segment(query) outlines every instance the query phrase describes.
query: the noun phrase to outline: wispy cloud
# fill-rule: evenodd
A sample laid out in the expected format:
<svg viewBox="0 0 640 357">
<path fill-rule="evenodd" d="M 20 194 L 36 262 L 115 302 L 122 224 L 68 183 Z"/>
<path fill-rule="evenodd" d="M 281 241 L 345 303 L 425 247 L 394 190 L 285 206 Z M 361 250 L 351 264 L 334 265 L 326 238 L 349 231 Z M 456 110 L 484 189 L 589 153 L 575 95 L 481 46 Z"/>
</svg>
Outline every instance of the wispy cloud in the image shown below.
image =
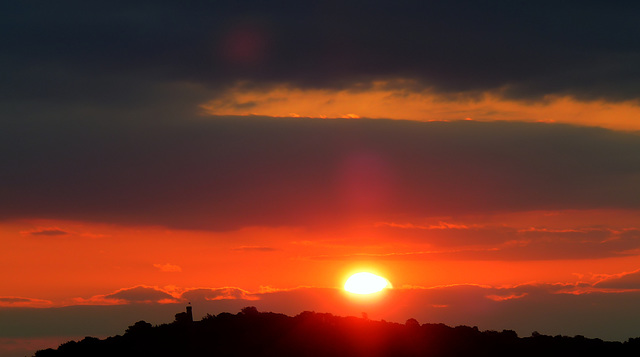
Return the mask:
<svg viewBox="0 0 640 357">
<path fill-rule="evenodd" d="M 378 222 L 374 225 L 377 227 L 384 227 L 401 228 L 410 229 L 433 230 L 456 229 L 461 229 L 466 230 L 472 228 L 480 228 L 480 225 L 471 225 L 450 223 L 441 221 L 435 225 L 423 225 L 408 223 L 384 222 Z"/>
<path fill-rule="evenodd" d="M 210 301 L 219 300 L 236 299 L 247 300 L 251 301 L 260 299 L 257 295 L 252 294 L 245 290 L 233 287 L 224 287 L 222 288 L 201 288 L 189 289 L 182 293 L 181 297 L 183 300 L 194 301 Z"/>
<path fill-rule="evenodd" d="M 182 268 L 180 266 L 167 263 L 165 264 L 153 264 L 153 266 L 162 272 L 182 272 Z"/>
<path fill-rule="evenodd" d="M 203 288 L 182 288 L 174 286 L 164 288 L 140 285 L 128 288 L 123 288 L 109 294 L 97 295 L 87 298 L 74 298 L 74 304 L 87 305 L 125 305 L 134 303 L 155 304 L 155 303 L 166 304 L 186 302 L 196 302 L 222 300 L 245 300 L 249 301 L 258 300 L 259 296 L 241 288 L 233 287 Z"/>
<path fill-rule="evenodd" d="M 53 304 L 53 302 L 49 300 L 31 298 L 10 296 L 0 296 L 0 306 L 7 307 L 51 307 Z"/>
<path fill-rule="evenodd" d="M 124 288 L 109 294 L 103 295 L 96 295 L 87 299 L 81 298 L 76 298 L 75 302 L 79 304 L 90 305 L 118 305 L 136 303 L 176 303 L 180 300 L 167 292 L 157 287 L 145 286 L 140 285 L 132 288 Z"/>
<path fill-rule="evenodd" d="M 238 246 L 240 247 L 235 247 L 231 249 L 235 251 L 250 252 L 273 252 L 277 250 L 277 249 L 271 247 L 265 246 Z"/>
<path fill-rule="evenodd" d="M 20 233 L 25 235 L 40 236 L 58 236 L 67 235 L 71 233 L 69 232 L 56 227 L 52 227 L 50 228 L 40 228 L 35 230 L 27 231 L 21 231 Z"/>
<path fill-rule="evenodd" d="M 508 300 L 517 299 L 525 297 L 528 293 L 523 293 L 521 294 L 499 295 L 487 295 L 486 297 L 492 300 L 497 301 L 503 301 Z"/>
<path fill-rule="evenodd" d="M 617 274 L 600 275 L 600 280 L 595 283 L 594 286 L 599 288 L 612 289 L 640 289 L 640 269 L 629 272 L 625 272 Z"/>
</svg>

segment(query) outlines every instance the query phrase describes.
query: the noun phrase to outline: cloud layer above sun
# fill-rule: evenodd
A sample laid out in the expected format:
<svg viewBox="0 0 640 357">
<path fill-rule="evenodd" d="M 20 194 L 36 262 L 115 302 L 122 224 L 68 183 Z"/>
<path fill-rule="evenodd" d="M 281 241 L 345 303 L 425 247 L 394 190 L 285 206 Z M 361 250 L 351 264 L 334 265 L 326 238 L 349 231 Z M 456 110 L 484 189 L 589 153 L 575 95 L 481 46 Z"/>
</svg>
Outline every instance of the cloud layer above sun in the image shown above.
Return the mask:
<svg viewBox="0 0 640 357">
<path fill-rule="evenodd" d="M 368 222 L 410 220 L 416 217 L 540 210 L 587 209 L 639 209 L 640 136 L 600 129 L 535 123 L 493 122 L 418 122 L 410 121 L 242 117 L 219 117 L 214 119 L 179 123 L 130 124 L 117 121 L 98 126 L 80 121 L 42 122 L 36 127 L 14 126 L 0 132 L 2 150 L 13 154 L 4 164 L 6 172 L 0 179 L 4 199 L 0 204 L 0 215 L 4 218 L 48 218 L 219 230 L 237 229 L 246 226 L 339 226 L 363 220 Z M 34 234 L 62 234 L 58 229 Z"/>
</svg>

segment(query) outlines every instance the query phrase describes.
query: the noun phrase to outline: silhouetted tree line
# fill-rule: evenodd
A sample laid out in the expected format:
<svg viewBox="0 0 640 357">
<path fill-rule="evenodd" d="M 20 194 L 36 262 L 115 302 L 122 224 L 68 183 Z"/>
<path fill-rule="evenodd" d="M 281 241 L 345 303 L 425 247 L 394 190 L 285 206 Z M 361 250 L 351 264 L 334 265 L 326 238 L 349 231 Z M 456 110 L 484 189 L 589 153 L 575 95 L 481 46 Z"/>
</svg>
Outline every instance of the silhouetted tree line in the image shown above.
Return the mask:
<svg viewBox="0 0 640 357">
<path fill-rule="evenodd" d="M 154 326 L 142 320 L 127 328 L 124 334 L 100 340 L 89 336 L 78 342 L 72 341 L 60 345 L 57 350 L 51 349 L 38 351 L 34 357 L 109 356 L 275 356 L 281 357 L 296 356 L 373 356 L 380 357 L 427 356 L 431 357 L 460 356 L 537 356 L 575 356 L 582 355 L 623 356 L 640 356 L 640 338 L 633 338 L 623 343 L 582 337 L 548 336 L 535 332 L 529 337 L 520 338 L 514 331 L 479 331 L 477 327 L 460 326 L 450 327 L 443 324 L 420 324 L 414 319 L 410 319 L 404 324 L 370 320 L 365 318 L 341 317 L 326 313 L 304 312 L 294 317 L 268 312 L 260 312 L 254 307 L 247 307 L 237 314 L 221 313 L 215 316 L 207 314 L 202 320 L 187 323 L 180 321 Z"/>
</svg>

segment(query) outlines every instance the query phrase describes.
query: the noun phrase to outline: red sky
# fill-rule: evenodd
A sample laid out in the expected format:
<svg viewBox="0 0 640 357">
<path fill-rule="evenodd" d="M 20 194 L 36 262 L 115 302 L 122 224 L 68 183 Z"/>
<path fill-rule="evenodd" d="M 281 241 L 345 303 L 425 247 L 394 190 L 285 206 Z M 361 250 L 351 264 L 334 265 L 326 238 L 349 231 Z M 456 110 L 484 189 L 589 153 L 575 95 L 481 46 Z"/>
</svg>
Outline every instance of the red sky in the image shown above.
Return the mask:
<svg viewBox="0 0 640 357">
<path fill-rule="evenodd" d="M 402 322 L 413 316 L 419 321 L 515 330 L 522 336 L 534 331 L 620 340 L 640 336 L 640 257 L 640 105 L 636 3 L 618 6 L 545 2 L 532 5 L 504 2 L 485 7 L 456 1 L 377 3 L 366 8 L 334 1 L 323 5 L 246 3 L 190 6 L 133 3 L 101 10 L 88 3 L 17 5 L 0 12 L 0 33 L 12 33 L 2 64 L 8 74 L 0 86 L 0 164 L 0 355 L 21 356 L 70 338 L 114 335 L 141 319 L 157 324 L 168 322 L 191 301 L 197 317 L 254 305 L 260 310 L 295 314 L 308 310 Z M 372 297 L 353 297 L 341 289 L 349 274 L 366 270 L 386 277 L 394 287 Z"/>
</svg>

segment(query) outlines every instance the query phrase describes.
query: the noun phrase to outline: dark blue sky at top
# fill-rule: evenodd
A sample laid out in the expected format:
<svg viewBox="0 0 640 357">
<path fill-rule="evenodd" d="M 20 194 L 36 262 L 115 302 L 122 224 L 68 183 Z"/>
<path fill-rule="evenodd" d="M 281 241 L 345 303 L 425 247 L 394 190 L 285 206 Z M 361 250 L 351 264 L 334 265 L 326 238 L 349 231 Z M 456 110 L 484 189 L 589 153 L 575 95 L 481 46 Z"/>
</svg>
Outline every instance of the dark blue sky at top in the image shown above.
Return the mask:
<svg viewBox="0 0 640 357">
<path fill-rule="evenodd" d="M 547 94 L 572 95 L 582 99 L 626 100 L 638 98 L 640 73 L 637 65 L 640 53 L 640 26 L 637 21 L 640 6 L 637 2 L 567 1 L 392 1 L 327 1 L 312 3 L 296 1 L 211 1 L 162 4 L 154 2 L 133 1 L 116 4 L 109 2 L 35 2 L 10 2 L 2 6 L 0 32 L 3 39 L 2 67 L 5 73 L 2 94 L 5 99 L 98 100 L 127 101 L 118 95 L 137 98 L 149 86 L 180 81 L 197 82 L 213 90 L 224 88 L 242 79 L 256 85 L 285 83 L 300 87 L 325 88 L 349 88 L 357 84 L 366 86 L 372 80 L 403 78 L 416 80 L 418 86 L 442 92 L 470 92 L 498 89 L 507 86 L 506 95 L 518 98 L 538 99 Z M 233 60 L 224 56 L 224 46 L 235 31 L 248 31 L 260 36 L 260 60 L 249 63 Z"/>
</svg>

